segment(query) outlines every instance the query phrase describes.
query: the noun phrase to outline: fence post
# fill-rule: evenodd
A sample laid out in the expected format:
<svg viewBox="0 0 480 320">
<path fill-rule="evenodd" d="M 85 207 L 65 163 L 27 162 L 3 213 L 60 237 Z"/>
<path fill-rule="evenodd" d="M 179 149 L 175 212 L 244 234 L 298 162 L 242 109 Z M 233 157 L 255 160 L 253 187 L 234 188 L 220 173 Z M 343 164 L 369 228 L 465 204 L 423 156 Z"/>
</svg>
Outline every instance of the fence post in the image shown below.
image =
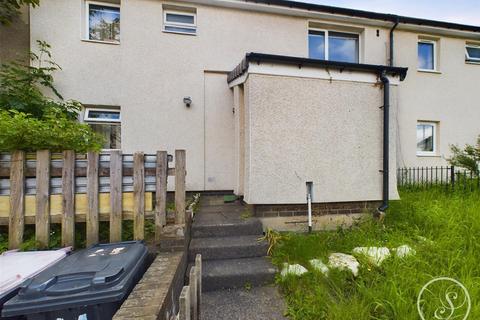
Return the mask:
<svg viewBox="0 0 480 320">
<path fill-rule="evenodd" d="M 75 163 L 75 152 L 70 150 L 68 151 L 64 151 L 62 156 L 63 160 L 62 177 L 62 213 L 63 211 L 62 220 L 62 246 L 74 246 L 75 238 Z"/>
<path fill-rule="evenodd" d="M 179 303 L 179 320 L 191 320 L 190 309 L 190 287 L 188 286 L 184 286 L 180 294 Z"/>
<path fill-rule="evenodd" d="M 36 194 L 35 198 L 36 200 L 35 223 L 35 236 L 38 247 L 42 249 L 47 248 L 49 244 L 50 228 L 50 212 L 49 199 L 50 177 L 50 150 L 39 150 L 36 154 Z"/>
<path fill-rule="evenodd" d="M 98 243 L 99 239 L 99 181 L 98 176 L 99 158 L 99 154 L 95 152 L 88 152 L 87 157 L 87 191 L 88 207 L 86 217 L 86 243 L 87 247 Z"/>
<path fill-rule="evenodd" d="M 167 191 L 168 164 L 168 155 L 166 151 L 157 151 L 156 168 L 156 182 L 155 205 L 155 241 L 157 245 L 160 241 L 160 237 L 163 231 L 163 227 L 166 223 L 166 213 Z"/>
<path fill-rule="evenodd" d="M 197 308 L 197 320 L 201 318 L 201 313 L 202 293 L 202 261 L 201 254 L 197 254 L 195 258 L 195 262 L 196 280 L 197 280 L 196 287 L 197 292 L 196 296 L 197 300 L 196 302 Z"/>
<path fill-rule="evenodd" d="M 197 290 L 196 286 L 197 282 L 197 273 L 196 271 L 197 267 L 195 264 L 190 270 L 189 276 L 190 298 L 190 305 L 191 319 L 194 320 L 198 320 L 198 307 Z"/>
<path fill-rule="evenodd" d="M 185 187 L 186 171 L 186 155 L 185 150 L 176 150 L 175 153 L 175 210 L 176 208 L 175 223 L 178 224 L 184 224 L 186 220 L 185 216 L 186 214 L 186 191 Z"/>
<path fill-rule="evenodd" d="M 144 240 L 145 197 L 145 185 L 144 178 L 145 174 L 144 169 L 144 152 L 138 152 L 134 154 L 133 181 L 134 203 L 134 208 L 133 212 L 134 216 L 134 240 Z"/>
<path fill-rule="evenodd" d="M 9 238 L 8 245 L 9 249 L 18 249 L 23 241 L 24 225 L 25 203 L 24 195 L 25 183 L 24 177 L 25 173 L 25 155 L 24 151 L 14 151 L 11 155 L 10 178 L 10 202 L 9 225 Z"/>
<path fill-rule="evenodd" d="M 122 240 L 122 166 L 123 164 L 121 151 L 115 150 L 110 152 L 110 242 L 118 242 Z"/>
<path fill-rule="evenodd" d="M 456 188 L 455 187 L 455 167 L 452 165 L 450 168 L 450 174 L 452 189 Z"/>
</svg>

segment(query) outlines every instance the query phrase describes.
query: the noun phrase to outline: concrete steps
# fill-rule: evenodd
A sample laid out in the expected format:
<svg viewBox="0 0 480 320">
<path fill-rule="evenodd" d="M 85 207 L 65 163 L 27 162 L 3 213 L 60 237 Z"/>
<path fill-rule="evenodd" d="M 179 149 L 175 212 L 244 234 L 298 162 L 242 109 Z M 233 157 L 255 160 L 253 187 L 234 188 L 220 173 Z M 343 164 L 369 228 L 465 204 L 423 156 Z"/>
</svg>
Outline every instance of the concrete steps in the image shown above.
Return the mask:
<svg viewBox="0 0 480 320">
<path fill-rule="evenodd" d="M 223 237 L 231 236 L 252 235 L 262 235 L 263 231 L 262 225 L 260 221 L 255 218 L 251 218 L 239 221 L 219 221 L 216 224 L 214 221 L 216 217 L 212 217 L 209 222 L 203 223 L 194 223 L 192 226 L 192 238 Z M 221 218 L 216 219 L 221 220 Z"/>
<path fill-rule="evenodd" d="M 223 289 L 234 288 L 242 288 L 248 286 L 262 286 L 273 282 L 275 276 L 276 270 L 266 257 L 257 257 L 255 258 L 227 259 L 225 260 L 210 260 L 203 262 L 202 271 L 202 285 L 205 292 Z"/>
<path fill-rule="evenodd" d="M 241 258 L 260 257 L 264 256 L 268 248 L 268 243 L 264 240 L 259 240 L 260 235 L 248 235 L 244 236 L 219 237 L 205 238 L 195 238 L 191 240 L 189 254 L 189 258 L 192 262 L 197 254 L 201 252 L 203 261 L 208 260 L 230 259 Z"/>
<path fill-rule="evenodd" d="M 196 214 L 192 226 L 192 238 L 189 249 L 189 259 L 192 263 L 197 253 L 202 254 L 203 266 L 202 283 L 203 291 L 210 291 L 233 288 L 241 288 L 247 286 L 260 286 L 273 282 L 276 270 L 267 257 L 268 242 L 259 240 L 263 235 L 263 230 L 261 222 L 258 218 L 250 217 L 247 209 L 238 202 L 223 203 L 223 196 L 205 196 L 201 198 L 200 209 Z"/>
</svg>

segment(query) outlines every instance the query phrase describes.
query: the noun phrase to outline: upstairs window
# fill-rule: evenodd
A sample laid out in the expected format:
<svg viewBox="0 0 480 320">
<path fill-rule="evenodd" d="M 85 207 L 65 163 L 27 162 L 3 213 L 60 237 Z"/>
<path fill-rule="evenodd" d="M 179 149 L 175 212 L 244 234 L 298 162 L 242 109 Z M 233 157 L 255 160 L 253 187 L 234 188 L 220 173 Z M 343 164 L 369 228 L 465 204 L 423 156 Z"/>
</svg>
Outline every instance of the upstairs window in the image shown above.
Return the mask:
<svg viewBox="0 0 480 320">
<path fill-rule="evenodd" d="M 86 4 L 86 36 L 87 40 L 99 41 L 116 43 L 120 43 L 120 6 L 115 4 L 87 1 Z"/>
<path fill-rule="evenodd" d="M 428 40 L 418 40 L 418 69 L 425 71 L 436 71 L 436 41 Z"/>
<path fill-rule="evenodd" d="M 479 62 L 480 64 L 480 45 L 467 44 L 466 47 L 466 60 L 472 62 Z"/>
<path fill-rule="evenodd" d="M 359 35 L 357 34 L 323 30 L 309 29 L 309 58 L 315 59 L 326 60 L 355 63 L 359 63 Z"/>
<path fill-rule="evenodd" d="M 417 125 L 417 155 L 436 155 L 436 123 L 432 122 L 418 122 Z"/>
<path fill-rule="evenodd" d="M 187 34 L 195 35 L 197 30 L 196 23 L 196 12 L 183 11 L 164 9 L 164 31 L 167 32 Z"/>
<path fill-rule="evenodd" d="M 120 109 L 101 108 L 87 107 L 84 114 L 84 122 L 88 124 L 94 131 L 104 137 L 105 142 L 103 146 L 104 149 L 121 149 L 121 118 Z"/>
</svg>

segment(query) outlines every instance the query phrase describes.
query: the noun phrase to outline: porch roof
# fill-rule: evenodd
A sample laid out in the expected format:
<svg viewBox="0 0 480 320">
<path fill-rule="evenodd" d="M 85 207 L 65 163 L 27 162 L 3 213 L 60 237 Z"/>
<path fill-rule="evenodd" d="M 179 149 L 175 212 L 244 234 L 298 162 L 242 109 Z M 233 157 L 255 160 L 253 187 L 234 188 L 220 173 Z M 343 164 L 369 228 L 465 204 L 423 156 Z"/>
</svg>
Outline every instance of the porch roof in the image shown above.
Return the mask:
<svg viewBox="0 0 480 320">
<path fill-rule="evenodd" d="M 238 78 L 247 72 L 250 63 L 253 62 L 259 64 L 262 62 L 295 65 L 299 67 L 305 66 L 323 68 L 330 68 L 339 69 L 340 71 L 347 70 L 369 72 L 378 74 L 385 73 L 394 76 L 399 76 L 401 82 L 404 80 L 406 76 L 408 68 L 379 65 L 365 64 L 344 62 L 314 59 L 299 57 L 258 53 L 250 52 L 252 53 L 247 53 L 245 57 L 237 67 L 228 73 L 227 80 L 229 83 Z"/>
</svg>

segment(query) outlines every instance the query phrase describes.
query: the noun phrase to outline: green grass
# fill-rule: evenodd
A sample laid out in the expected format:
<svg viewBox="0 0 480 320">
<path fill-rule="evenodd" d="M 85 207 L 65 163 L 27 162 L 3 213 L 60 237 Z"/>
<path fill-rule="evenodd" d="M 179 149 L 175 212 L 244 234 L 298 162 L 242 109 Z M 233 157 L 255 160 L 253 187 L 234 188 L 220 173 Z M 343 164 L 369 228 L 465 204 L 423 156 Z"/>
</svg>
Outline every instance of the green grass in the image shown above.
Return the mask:
<svg viewBox="0 0 480 320">
<path fill-rule="evenodd" d="M 441 190 L 417 191 L 401 191 L 402 201 L 392 201 L 383 225 L 372 219 L 363 222 L 350 229 L 331 232 L 322 232 L 309 235 L 293 234 L 285 234 L 275 247 L 272 256 L 272 261 L 281 268 L 283 262 L 301 264 L 311 271 L 300 277 L 290 277 L 277 280 L 287 301 L 287 315 L 292 319 L 312 320 L 327 319 L 349 320 L 384 319 L 418 320 L 419 316 L 416 308 L 417 297 L 422 287 L 431 279 L 442 276 L 454 278 L 462 282 L 469 291 L 472 301 L 472 309 L 469 319 L 480 319 L 480 193 L 467 192 L 447 193 Z M 308 262 L 311 258 L 321 258 L 324 262 L 328 262 L 328 255 L 333 252 L 350 253 L 355 246 L 383 246 L 393 248 L 403 244 L 408 244 L 416 250 L 416 255 L 405 259 L 389 258 L 379 268 L 367 263 L 364 259 L 360 259 L 361 265 L 359 276 L 355 278 L 346 272 L 332 270 L 328 278 L 317 272 L 313 271 Z M 422 236 L 432 241 L 422 241 Z"/>
</svg>

